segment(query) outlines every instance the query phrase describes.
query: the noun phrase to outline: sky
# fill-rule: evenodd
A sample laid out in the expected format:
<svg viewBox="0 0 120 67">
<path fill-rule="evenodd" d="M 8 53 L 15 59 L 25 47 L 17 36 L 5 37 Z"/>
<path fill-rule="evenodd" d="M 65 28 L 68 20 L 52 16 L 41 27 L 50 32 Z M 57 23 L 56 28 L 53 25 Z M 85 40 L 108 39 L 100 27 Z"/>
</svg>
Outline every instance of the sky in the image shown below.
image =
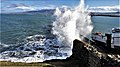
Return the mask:
<svg viewBox="0 0 120 67">
<path fill-rule="evenodd" d="M 2 13 L 7 12 L 16 12 L 29 11 L 33 10 L 48 9 L 53 9 L 57 7 L 63 7 L 67 6 L 73 8 L 78 5 L 79 5 L 80 1 L 81 0 L 0 0 L 1 2 L 0 3 L 1 11 L 0 12 L 4 12 Z M 119 0 L 85 0 L 85 5 L 91 7 L 106 6 L 118 6 L 120 2 Z"/>
</svg>

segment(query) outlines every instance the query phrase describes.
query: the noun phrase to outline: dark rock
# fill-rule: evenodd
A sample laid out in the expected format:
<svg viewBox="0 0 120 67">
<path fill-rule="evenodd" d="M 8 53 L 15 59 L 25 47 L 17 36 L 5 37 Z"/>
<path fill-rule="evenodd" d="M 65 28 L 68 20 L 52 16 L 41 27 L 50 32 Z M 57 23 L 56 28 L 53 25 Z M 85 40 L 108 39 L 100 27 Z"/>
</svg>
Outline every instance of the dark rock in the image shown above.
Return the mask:
<svg viewBox="0 0 120 67">
<path fill-rule="evenodd" d="M 82 61 L 79 63 L 81 67 L 120 67 L 120 62 L 119 62 L 113 58 L 112 58 L 108 56 L 110 54 L 106 54 L 99 52 L 101 51 L 99 47 L 94 47 L 91 45 L 86 44 L 78 40 L 74 40 L 73 50 L 73 54 L 74 55 L 70 56 L 76 60 Z"/>
<path fill-rule="evenodd" d="M 106 54 L 101 52 L 99 51 L 101 51 L 99 47 L 95 47 L 91 45 L 90 45 L 78 40 L 74 40 L 73 45 L 73 51 L 72 49 L 73 54 L 68 58 L 63 60 L 57 59 L 45 61 L 46 64 L 46 62 L 54 65 L 57 67 L 120 67 L 120 62 L 119 62 L 113 58 L 109 57 L 107 53 Z"/>
</svg>

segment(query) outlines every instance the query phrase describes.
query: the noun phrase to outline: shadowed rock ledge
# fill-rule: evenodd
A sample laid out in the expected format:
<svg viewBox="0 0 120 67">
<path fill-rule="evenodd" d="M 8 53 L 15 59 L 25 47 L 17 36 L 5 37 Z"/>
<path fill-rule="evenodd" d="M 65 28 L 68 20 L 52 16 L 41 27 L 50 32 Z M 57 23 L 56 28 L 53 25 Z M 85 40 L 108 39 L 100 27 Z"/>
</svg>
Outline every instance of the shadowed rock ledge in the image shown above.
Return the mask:
<svg viewBox="0 0 120 67">
<path fill-rule="evenodd" d="M 68 58 L 65 60 L 55 60 L 45 61 L 47 62 L 54 65 L 58 67 L 120 67 L 120 55 L 118 54 L 107 53 L 103 50 L 98 47 L 90 45 L 78 40 L 74 40 L 73 48 L 72 52 L 73 50 L 73 52 L 72 56 Z"/>
<path fill-rule="evenodd" d="M 80 66 L 83 67 L 120 67 L 120 55 L 118 54 L 107 53 L 103 50 L 98 47 L 93 46 L 77 40 L 74 40 L 73 50 L 73 54 L 74 55 L 70 56 L 76 60 L 79 60 L 80 62 Z"/>
</svg>

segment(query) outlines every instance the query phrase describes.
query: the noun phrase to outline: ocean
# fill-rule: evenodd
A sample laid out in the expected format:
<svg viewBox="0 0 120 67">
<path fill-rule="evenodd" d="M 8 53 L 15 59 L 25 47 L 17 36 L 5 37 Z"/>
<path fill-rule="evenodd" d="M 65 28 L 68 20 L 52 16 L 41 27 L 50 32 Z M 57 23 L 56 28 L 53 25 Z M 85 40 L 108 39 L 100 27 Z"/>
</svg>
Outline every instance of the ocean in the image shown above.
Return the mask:
<svg viewBox="0 0 120 67">
<path fill-rule="evenodd" d="M 14 62 L 19 59 L 18 63 L 19 62 L 43 62 L 44 60 L 55 59 L 64 59 L 70 55 L 67 55 L 67 52 L 69 52 L 69 48 L 70 47 L 66 46 L 60 46 L 56 39 L 56 36 L 52 34 L 53 30 L 52 31 L 53 25 L 54 20 L 55 22 L 55 18 L 52 13 L 47 12 L 43 13 L 45 12 L 41 13 L 19 13 L 5 14 L 1 14 L 1 21 L 0 19 L 1 25 L 0 23 L 1 28 L 0 33 L 1 33 L 0 38 L 1 43 L 0 46 L 0 56 L 1 60 L 5 60 Z M 93 29 L 94 30 L 90 33 L 97 32 L 102 32 L 103 34 L 107 33 L 111 33 L 111 29 L 114 27 L 116 27 L 120 26 L 120 21 L 119 17 L 112 17 L 98 16 L 95 16 L 91 17 L 91 18 Z M 37 37 L 43 37 L 43 41 L 46 43 L 42 43 L 43 45 L 37 41 L 30 41 L 36 38 Z M 65 50 L 62 48 L 67 48 L 68 48 L 68 50 L 66 49 Z M 39 56 L 40 57 L 42 57 L 42 61 L 41 58 L 39 60 Z M 36 55 L 38 58 L 36 60 Z M 44 41 L 44 37 L 46 38 Z M 43 56 L 43 54 L 47 54 Z M 42 51 L 43 49 L 44 51 L 44 52 Z M 29 61 L 28 59 L 29 56 Z M 24 61 L 23 59 L 24 57 Z M 34 57 L 35 59 L 33 59 Z"/>
<path fill-rule="evenodd" d="M 119 27 L 120 27 L 120 18 L 118 17 L 114 17 L 100 16 L 93 16 L 92 19 L 93 25 L 94 27 L 93 32 L 100 32 L 104 34 L 107 33 L 112 33 L 112 28 Z"/>
<path fill-rule="evenodd" d="M 1 17 L 1 25 L 0 23 L 1 28 L 0 33 L 1 31 L 0 39 L 1 43 L 8 44 L 13 44 L 22 43 L 20 42 L 24 41 L 25 38 L 30 36 L 33 35 L 50 35 L 50 31 L 48 30 L 51 30 L 51 27 L 54 20 L 53 14 L 39 13 L 26 13 L 21 14 L 2 14 Z M 119 27 L 120 25 L 120 18 L 118 17 L 112 17 L 98 16 L 94 16 L 90 19 L 92 19 L 92 24 L 94 28 L 92 32 L 102 32 L 103 34 L 107 33 L 111 33 L 111 29 L 115 27 Z"/>
<path fill-rule="evenodd" d="M 41 13 L 36 14 L 35 12 L 35 14 L 31 13 L 24 13 L 22 14 L 2 14 L 1 17 L 1 32 L 0 30 L 1 34 L 1 40 L 0 38 L 1 43 L 8 44 L 16 44 L 21 42 L 24 41 L 25 38 L 31 35 L 37 35 L 42 34 L 42 35 L 46 34 L 50 34 L 46 32 L 48 32 L 47 29 L 48 29 L 49 31 L 48 26 L 52 25 L 53 20 L 54 20 L 51 14 Z"/>
</svg>

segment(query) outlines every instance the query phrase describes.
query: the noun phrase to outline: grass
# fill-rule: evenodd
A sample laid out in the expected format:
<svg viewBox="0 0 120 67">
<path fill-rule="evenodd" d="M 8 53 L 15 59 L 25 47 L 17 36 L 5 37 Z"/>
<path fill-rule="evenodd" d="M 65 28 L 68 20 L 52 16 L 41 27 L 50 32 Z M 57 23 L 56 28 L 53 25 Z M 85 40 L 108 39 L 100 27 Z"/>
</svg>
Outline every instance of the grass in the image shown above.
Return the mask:
<svg viewBox="0 0 120 67">
<path fill-rule="evenodd" d="M 56 66 L 46 63 L 28 63 L 16 62 L 10 62 L 4 61 L 0 61 L 0 67 L 56 67 Z"/>
</svg>

